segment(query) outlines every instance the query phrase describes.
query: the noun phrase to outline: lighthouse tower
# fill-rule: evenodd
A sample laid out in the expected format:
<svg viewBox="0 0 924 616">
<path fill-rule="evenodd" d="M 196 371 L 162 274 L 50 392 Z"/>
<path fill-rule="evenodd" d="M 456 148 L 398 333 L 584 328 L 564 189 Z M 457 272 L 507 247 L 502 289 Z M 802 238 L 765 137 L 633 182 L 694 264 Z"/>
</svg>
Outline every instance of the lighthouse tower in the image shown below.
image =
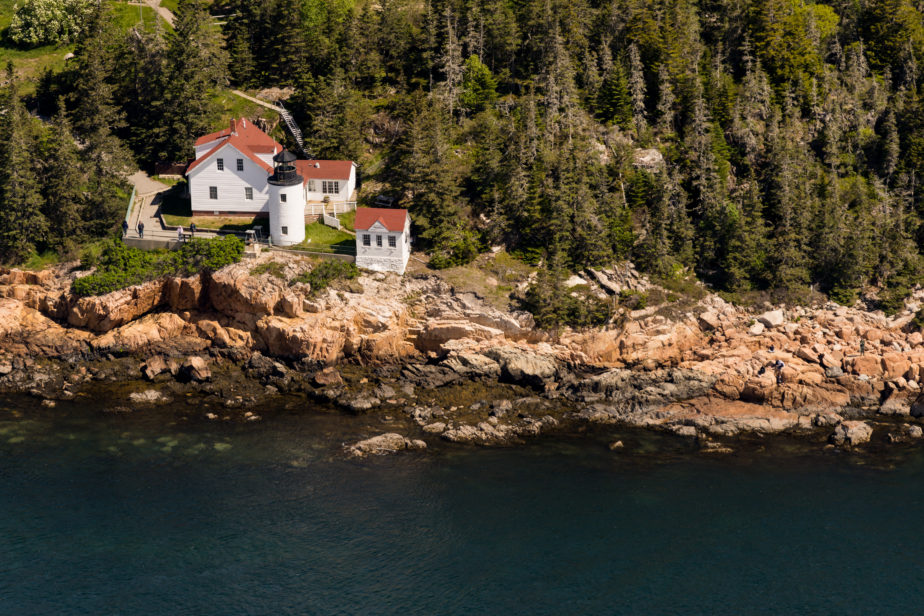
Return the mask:
<svg viewBox="0 0 924 616">
<path fill-rule="evenodd" d="M 296 159 L 295 155 L 284 149 L 273 157 L 274 173 L 268 178 L 270 234 L 272 244 L 282 246 L 297 244 L 305 240 L 305 206 L 304 179 L 297 173 L 294 163 Z"/>
</svg>

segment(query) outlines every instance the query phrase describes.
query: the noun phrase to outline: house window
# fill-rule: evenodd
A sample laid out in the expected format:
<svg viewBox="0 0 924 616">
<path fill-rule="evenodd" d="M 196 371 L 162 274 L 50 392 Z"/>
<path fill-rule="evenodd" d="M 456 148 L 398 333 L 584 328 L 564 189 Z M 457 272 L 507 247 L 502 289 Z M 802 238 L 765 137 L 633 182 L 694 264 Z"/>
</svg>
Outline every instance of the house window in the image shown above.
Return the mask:
<svg viewBox="0 0 924 616">
<path fill-rule="evenodd" d="M 245 187 L 245 199 L 248 200 L 253 200 L 253 188 L 251 187 Z"/>
<path fill-rule="evenodd" d="M 315 181 L 313 180 L 308 180 L 307 188 L 308 192 L 315 192 L 316 190 Z"/>
<path fill-rule="evenodd" d="M 287 235 L 288 233 L 288 228 L 287 226 L 283 226 L 282 225 L 281 230 L 282 235 Z"/>
<path fill-rule="evenodd" d="M 223 158 L 218 158 L 217 161 L 217 170 L 219 171 L 223 171 L 224 169 L 224 162 Z"/>
<path fill-rule="evenodd" d="M 363 246 L 371 246 L 371 236 L 368 234 L 364 234 L 362 237 Z"/>
<path fill-rule="evenodd" d="M 287 202 L 287 196 L 285 193 L 281 193 L 280 196 L 280 201 L 283 202 Z"/>
<path fill-rule="evenodd" d="M 243 159 L 238 158 L 237 161 L 237 171 L 243 171 L 244 169 L 244 163 Z"/>
<path fill-rule="evenodd" d="M 339 181 L 322 181 L 322 194 L 339 194 Z"/>
<path fill-rule="evenodd" d="M 376 243 L 377 247 L 382 247 L 382 236 L 377 234 L 376 237 Z"/>
<path fill-rule="evenodd" d="M 209 198 L 212 199 L 217 199 L 218 197 L 218 193 L 217 188 L 216 186 L 212 186 L 210 187 L 209 188 Z"/>
<path fill-rule="evenodd" d="M 388 244 L 390 248 L 395 248 L 397 243 L 396 241 L 396 237 L 392 235 L 388 235 Z"/>
</svg>

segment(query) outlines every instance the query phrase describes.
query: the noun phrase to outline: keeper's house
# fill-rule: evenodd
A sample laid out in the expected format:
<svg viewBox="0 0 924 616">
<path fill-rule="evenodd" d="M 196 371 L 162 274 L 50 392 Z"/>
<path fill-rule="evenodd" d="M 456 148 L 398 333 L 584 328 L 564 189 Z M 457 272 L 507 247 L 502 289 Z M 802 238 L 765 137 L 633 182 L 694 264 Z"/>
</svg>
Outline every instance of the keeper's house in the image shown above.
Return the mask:
<svg viewBox="0 0 924 616">
<path fill-rule="evenodd" d="M 378 271 L 392 271 L 404 274 L 410 255 L 410 219 L 406 209 L 374 208 L 357 208 L 354 226 L 356 234 L 356 263 L 357 267 Z"/>
<path fill-rule="evenodd" d="M 284 149 L 281 145 L 246 119 L 232 119 L 228 128 L 199 138 L 195 143 L 195 159 L 186 169 L 193 215 L 269 214 L 271 197 L 268 180 L 274 173 L 273 157 Z M 302 201 L 307 204 L 329 202 L 337 203 L 355 200 L 356 166 L 350 161 L 314 160 L 296 160 L 291 161 L 302 180 Z"/>
</svg>

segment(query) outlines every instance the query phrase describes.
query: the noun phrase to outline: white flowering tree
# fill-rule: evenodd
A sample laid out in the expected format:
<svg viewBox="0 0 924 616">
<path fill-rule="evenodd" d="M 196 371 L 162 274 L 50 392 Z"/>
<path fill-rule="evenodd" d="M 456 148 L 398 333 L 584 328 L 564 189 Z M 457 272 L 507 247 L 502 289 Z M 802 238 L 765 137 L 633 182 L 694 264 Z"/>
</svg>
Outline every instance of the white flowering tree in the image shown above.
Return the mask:
<svg viewBox="0 0 924 616">
<path fill-rule="evenodd" d="M 29 47 L 73 41 L 79 34 L 85 20 L 91 9 L 90 0 L 25 0 L 24 4 L 17 4 L 14 9 L 14 13 L 9 30 L 10 39 L 17 45 Z"/>
</svg>

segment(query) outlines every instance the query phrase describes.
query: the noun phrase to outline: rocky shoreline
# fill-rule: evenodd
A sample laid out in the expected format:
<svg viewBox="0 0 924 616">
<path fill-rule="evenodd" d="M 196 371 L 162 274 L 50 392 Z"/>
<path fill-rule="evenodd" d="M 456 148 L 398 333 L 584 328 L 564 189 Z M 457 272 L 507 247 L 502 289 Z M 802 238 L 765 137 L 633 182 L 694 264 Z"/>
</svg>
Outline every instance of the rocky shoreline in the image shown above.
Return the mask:
<svg viewBox="0 0 924 616">
<path fill-rule="evenodd" d="M 924 376 L 924 336 L 911 324 L 916 305 L 893 317 L 832 305 L 747 311 L 712 295 L 684 305 L 672 302 L 624 313 L 616 324 L 596 330 L 547 332 L 536 329 L 528 313 L 498 310 L 473 293 L 458 293 L 436 275 L 363 274 L 355 281 L 314 293 L 307 284 L 289 282 L 312 266 L 310 260 L 272 253 L 196 277 L 161 279 L 99 297 L 81 298 L 69 293 L 72 280 L 85 273 L 64 266 L 39 272 L 0 270 L 0 392 L 28 392 L 54 407 L 55 401 L 83 396 L 106 399 L 112 412 L 127 412 L 184 398 L 192 400 L 187 413 L 207 421 L 259 421 L 261 404 L 268 396 L 287 396 L 353 413 L 379 413 L 396 428 L 347 445 L 344 452 L 358 456 L 425 447 L 433 439 L 486 446 L 514 444 L 542 434 L 579 432 L 597 426 L 621 426 L 669 432 L 695 441 L 706 453 L 731 451 L 737 439 L 786 434 L 841 448 L 862 448 L 869 442 L 913 442 L 922 438 L 924 403 L 916 403 Z M 589 272 L 580 282 L 612 296 L 640 282 L 637 275 L 614 270 Z"/>
</svg>

